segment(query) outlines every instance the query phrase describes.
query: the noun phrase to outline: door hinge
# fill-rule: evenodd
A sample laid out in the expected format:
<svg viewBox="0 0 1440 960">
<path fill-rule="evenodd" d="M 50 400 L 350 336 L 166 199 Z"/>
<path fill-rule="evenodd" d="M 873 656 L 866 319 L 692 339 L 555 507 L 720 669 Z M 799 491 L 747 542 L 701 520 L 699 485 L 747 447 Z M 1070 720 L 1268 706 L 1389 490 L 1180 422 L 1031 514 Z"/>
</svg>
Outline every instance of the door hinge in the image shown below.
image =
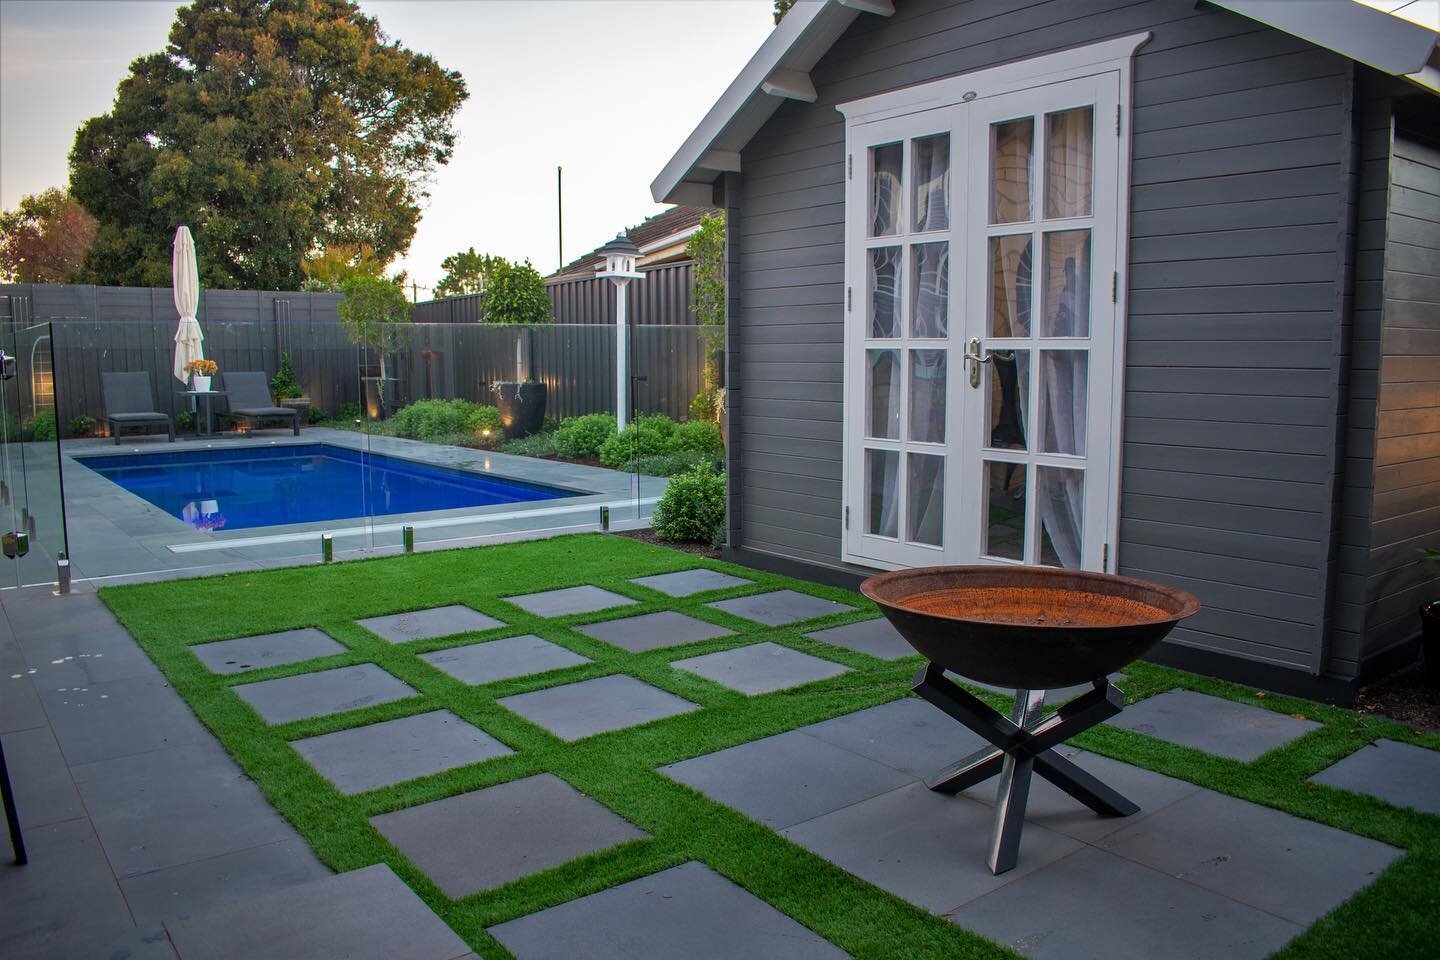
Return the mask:
<svg viewBox="0 0 1440 960">
<path fill-rule="evenodd" d="M 850 527 L 850 509 L 847 505 L 844 509 L 844 529 L 848 530 Z"/>
<path fill-rule="evenodd" d="M 1112 272 L 1112 303 L 1118 303 L 1118 272 Z"/>
<path fill-rule="evenodd" d="M 852 299 L 853 287 L 847 286 L 846 293 L 846 311 L 847 313 L 852 311 Z"/>
<path fill-rule="evenodd" d="M 1104 543 L 1102 550 L 1102 572 L 1110 573 L 1109 566 L 1110 544 Z"/>
<path fill-rule="evenodd" d="M 1118 137 L 1121 133 L 1121 107 L 1117 103 L 1115 117 L 1115 132 Z"/>
<path fill-rule="evenodd" d="M 853 179 L 853 154 L 847 155 L 847 179 Z"/>
</svg>

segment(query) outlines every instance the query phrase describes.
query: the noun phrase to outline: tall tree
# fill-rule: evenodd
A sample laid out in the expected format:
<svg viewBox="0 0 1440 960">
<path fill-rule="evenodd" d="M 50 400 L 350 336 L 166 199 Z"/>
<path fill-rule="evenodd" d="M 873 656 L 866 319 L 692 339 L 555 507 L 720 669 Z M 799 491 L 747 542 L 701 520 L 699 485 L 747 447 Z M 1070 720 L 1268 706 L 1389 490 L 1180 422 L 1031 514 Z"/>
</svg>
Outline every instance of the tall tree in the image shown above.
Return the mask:
<svg viewBox="0 0 1440 960">
<path fill-rule="evenodd" d="M 199 0 L 179 10 L 165 51 L 134 60 L 110 113 L 90 119 L 79 129 L 70 159 L 72 193 L 100 222 L 86 266 L 99 283 L 168 284 L 171 240 L 176 224 L 188 224 L 196 236 L 202 284 L 211 287 L 294 289 L 302 280 L 301 260 L 337 245 L 368 247 L 383 265 L 407 248 L 419 218 L 419 202 L 436 167 L 449 161 L 454 145 L 453 118 L 468 93 L 460 75 L 392 40 L 350 0 Z"/>
<path fill-rule="evenodd" d="M 63 283 L 78 280 L 86 253 L 95 237 L 96 221 L 67 192 L 57 188 L 51 188 L 39 194 L 23 197 L 15 210 L 0 212 L 0 280 L 25 283 Z"/>
<path fill-rule="evenodd" d="M 441 267 L 447 272 L 434 289 L 435 298 L 441 298 L 482 292 L 488 276 L 507 261 L 497 256 L 477 254 L 472 247 L 465 251 L 458 252 L 442 260 Z"/>
</svg>

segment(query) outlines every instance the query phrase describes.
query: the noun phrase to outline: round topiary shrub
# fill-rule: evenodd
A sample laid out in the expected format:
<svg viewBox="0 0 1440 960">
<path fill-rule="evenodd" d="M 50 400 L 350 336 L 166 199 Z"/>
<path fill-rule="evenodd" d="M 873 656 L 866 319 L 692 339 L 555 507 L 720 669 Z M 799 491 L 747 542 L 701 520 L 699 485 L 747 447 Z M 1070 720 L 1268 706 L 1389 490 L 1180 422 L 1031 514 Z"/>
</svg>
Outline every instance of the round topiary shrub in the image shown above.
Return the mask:
<svg viewBox="0 0 1440 960">
<path fill-rule="evenodd" d="M 665 493 L 657 504 L 652 519 L 653 530 L 660 539 L 668 541 L 695 541 L 716 544 L 724 541 L 726 475 L 703 466 L 671 478 Z"/>
<path fill-rule="evenodd" d="M 717 457 L 723 455 L 723 440 L 718 426 L 712 422 L 701 420 L 692 420 L 677 425 L 672 435 L 671 444 L 671 451 L 695 451 Z"/>
<path fill-rule="evenodd" d="M 494 439 L 497 443 L 503 436 L 503 428 L 500 413 L 496 406 L 460 401 L 465 404 L 461 414 L 463 431 L 482 440 Z"/>
<path fill-rule="evenodd" d="M 578 459 L 597 458 L 605 442 L 616 434 L 616 423 L 614 415 L 598 413 L 568 418 L 561 423 L 555 434 L 555 450 L 560 456 Z"/>
<path fill-rule="evenodd" d="M 676 423 L 665 415 L 652 415 L 638 418 L 604 443 L 600 451 L 600 459 L 603 464 L 614 469 L 626 468 L 634 459 L 671 452 Z"/>
</svg>

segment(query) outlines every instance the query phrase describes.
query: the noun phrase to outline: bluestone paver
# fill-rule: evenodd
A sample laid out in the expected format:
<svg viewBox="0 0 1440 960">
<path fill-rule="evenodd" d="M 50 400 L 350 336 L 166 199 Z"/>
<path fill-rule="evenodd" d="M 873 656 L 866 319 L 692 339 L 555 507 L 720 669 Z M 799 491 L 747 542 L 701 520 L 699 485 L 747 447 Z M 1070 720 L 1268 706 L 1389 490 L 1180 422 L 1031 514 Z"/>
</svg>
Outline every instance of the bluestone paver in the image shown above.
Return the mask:
<svg viewBox="0 0 1440 960">
<path fill-rule="evenodd" d="M 705 592 L 750 584 L 752 581 L 708 569 L 693 569 L 684 571 L 637 578 L 633 578 L 630 582 L 650 588 L 673 597 L 686 597 Z"/>
<path fill-rule="evenodd" d="M 421 655 L 421 659 L 462 682 L 473 685 L 484 684 L 590 663 L 589 659 L 537 636 L 530 634 L 441 650 Z"/>
<path fill-rule="evenodd" d="M 1068 960 L 1081 955 L 1117 960 L 1215 960 L 1259 960 L 1276 951 L 1302 930 L 1297 925 L 1159 872 L 1089 846 L 1046 868 L 1030 873 L 956 909 L 950 916 L 956 923 L 1008 946 L 1035 960 Z M 1023 845 L 1020 865 L 1026 863 Z"/>
<path fill-rule="evenodd" d="M 552 687 L 499 699 L 498 703 L 565 740 L 572 741 L 600 733 L 633 726 L 699 709 L 697 705 L 627 675 L 612 675 L 595 679 Z"/>
<path fill-rule="evenodd" d="M 1413 809 L 1425 813 L 1440 814 L 1440 752 L 1411 744 L 1381 739 L 1354 752 L 1311 778 L 1315 782 L 1342 789 L 1369 795 L 1394 805 Z"/>
<path fill-rule="evenodd" d="M 791 731 L 659 768 L 663 774 L 774 828 L 781 828 L 828 813 L 911 782 L 910 776 L 798 732 Z"/>
<path fill-rule="evenodd" d="M 640 652 L 685 644 L 732 635 L 733 631 L 674 611 L 662 611 L 654 613 L 579 626 L 575 630 L 590 637 L 633 652 Z"/>
<path fill-rule="evenodd" d="M 454 960 L 471 955 L 468 947 L 386 865 L 380 864 L 220 906 L 208 913 L 165 923 L 182 960 L 254 960 L 258 958 L 352 958 L 358 960 Z"/>
<path fill-rule="evenodd" d="M 353 794 L 409 780 L 512 753 L 507 746 L 447 710 L 440 710 L 339 731 L 292 742 L 293 748 L 344 794 Z"/>
<path fill-rule="evenodd" d="M 27 829 L 86 815 L 85 811 L 64 758 L 49 726 L 41 726 L 4 734 L 3 743 L 5 758 L 21 823 Z M 0 862 L 3 862 L 4 841 L 0 838 Z"/>
<path fill-rule="evenodd" d="M 585 796 L 555 775 L 546 773 L 370 818 L 372 824 L 452 899 L 488 889 L 593 852 L 648 835 L 601 804 Z"/>
<path fill-rule="evenodd" d="M 627 960 L 639 957 L 683 957 L 689 960 L 729 960 L 740 957 L 756 960 L 840 960 L 847 955 L 808 929 L 704 865 L 694 861 L 490 928 L 489 932 L 519 960 L 570 960 L 579 956 L 592 960 Z"/>
<path fill-rule="evenodd" d="M 554 617 L 587 613 L 619 606 L 634 604 L 638 601 L 592 585 L 586 585 L 502 598 L 537 616 Z"/>
<path fill-rule="evenodd" d="M 211 671 L 218 674 L 233 674 L 273 666 L 298 662 L 346 652 L 347 648 L 315 627 L 227 640 L 191 646 L 190 650 Z"/>
<path fill-rule="evenodd" d="M 1402 852 L 1385 844 L 1204 789 L 1100 841 L 1099 847 L 1296 923 L 1308 926 L 1375 879 Z"/>
<path fill-rule="evenodd" d="M 674 668 L 692 673 L 748 695 L 763 694 L 836 676 L 850 671 L 847 667 L 770 642 L 764 642 L 672 662 Z"/>
<path fill-rule="evenodd" d="M 843 604 L 793 590 L 786 589 L 772 592 L 713 602 L 708 606 L 744 619 L 772 626 L 783 625 L 841 612 L 851 612 L 853 608 Z"/>
<path fill-rule="evenodd" d="M 918 654 L 915 650 L 885 618 L 879 618 L 813 632 L 806 635 L 819 641 L 888 660 L 893 660 Z"/>
<path fill-rule="evenodd" d="M 456 604 L 358 620 L 358 624 L 390 643 L 400 643 L 494 629 L 505 625 L 502 621 L 479 612 L 467 606 Z"/>
<path fill-rule="evenodd" d="M 120 884 L 137 923 L 144 924 L 182 918 L 209 911 L 226 903 L 332 875 L 332 871 L 323 865 L 303 840 L 292 838 L 121 879 Z"/>
<path fill-rule="evenodd" d="M 373 663 L 352 666 L 234 686 L 233 691 L 253 707 L 268 724 L 276 724 L 353 710 L 415 696 L 417 691 Z"/>
<path fill-rule="evenodd" d="M 905 696 L 891 702 L 800 728 L 798 732 L 808 735 L 919 779 L 926 778 L 986 745 L 985 741 L 939 709 L 917 697 Z"/>
<path fill-rule="evenodd" d="M 77 688 L 42 688 L 40 698 L 58 743 L 68 763 L 73 765 L 90 763 L 179 745 L 213 741 L 211 736 L 180 697 L 161 676 L 157 674 L 94 684 Z"/>
<path fill-rule="evenodd" d="M 1277 712 L 1187 690 L 1176 689 L 1161 693 L 1129 706 L 1108 723 L 1184 746 L 1242 761 L 1250 761 L 1321 726 L 1318 722 L 1299 719 Z"/>
</svg>

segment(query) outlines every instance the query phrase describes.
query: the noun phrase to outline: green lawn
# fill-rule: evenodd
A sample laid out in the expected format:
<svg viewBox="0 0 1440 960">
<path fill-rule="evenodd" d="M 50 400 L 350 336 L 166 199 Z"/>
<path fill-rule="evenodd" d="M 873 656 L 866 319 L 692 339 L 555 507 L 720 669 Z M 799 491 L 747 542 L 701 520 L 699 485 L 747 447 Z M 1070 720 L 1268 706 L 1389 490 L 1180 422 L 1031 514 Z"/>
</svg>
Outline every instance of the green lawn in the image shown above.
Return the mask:
<svg viewBox="0 0 1440 960">
<path fill-rule="evenodd" d="M 856 957 L 1012 957 L 1013 953 L 862 882 L 741 815 L 655 773 L 656 767 L 906 696 L 919 657 L 892 663 L 809 640 L 800 632 L 870 618 L 875 608 L 856 594 L 736 567 L 616 537 L 581 535 L 491 547 L 104 589 L 101 596 L 226 748 L 328 865 L 341 872 L 384 861 L 484 958 L 509 956 L 484 928 L 694 859 L 700 860 Z M 1214 757 L 1120 729 L 1097 727 L 1074 741 L 1090 750 L 1407 849 L 1381 879 L 1281 951 L 1284 959 L 1431 957 L 1440 938 L 1440 819 L 1306 782 L 1306 777 L 1381 736 L 1440 750 L 1440 735 L 1306 701 L 1284 698 L 1145 664 L 1127 667 L 1125 691 L 1131 701 L 1179 686 L 1321 721 L 1324 727 L 1249 764 Z M 367 817 L 541 772 L 552 772 L 643 828 L 652 836 L 453 902 L 369 825 Z M 505 742 L 514 754 L 392 787 L 345 797 L 309 767 L 287 741 L 444 707 Z M 567 744 L 497 705 L 499 697 L 622 671 L 703 706 L 703 710 Z M 231 689 L 232 685 L 364 662 L 374 662 L 420 691 L 420 696 L 376 707 L 269 727 Z M 854 672 L 789 691 L 750 698 L 670 667 L 668 661 L 754 642 L 762 638 L 850 666 Z M 593 664 L 477 687 L 464 686 L 415 655 L 484 639 L 534 633 L 594 660 Z M 315 626 L 350 648 L 348 653 L 231 677 L 213 676 L 186 649 L 194 643 Z M 633 655 L 570 630 L 569 626 L 670 608 L 733 629 L 736 636 Z M 391 646 L 355 624 L 360 618 L 461 602 L 506 622 L 502 629 Z M 850 604 L 857 609 L 793 627 L 767 628 L 717 612 L 702 603 L 786 586 Z M 584 616 L 544 619 L 503 602 L 504 596 L 589 583 L 638 599 L 640 604 Z M 630 583 L 629 578 L 701 566 L 742 575 L 755 584 L 679 600 Z"/>
</svg>

